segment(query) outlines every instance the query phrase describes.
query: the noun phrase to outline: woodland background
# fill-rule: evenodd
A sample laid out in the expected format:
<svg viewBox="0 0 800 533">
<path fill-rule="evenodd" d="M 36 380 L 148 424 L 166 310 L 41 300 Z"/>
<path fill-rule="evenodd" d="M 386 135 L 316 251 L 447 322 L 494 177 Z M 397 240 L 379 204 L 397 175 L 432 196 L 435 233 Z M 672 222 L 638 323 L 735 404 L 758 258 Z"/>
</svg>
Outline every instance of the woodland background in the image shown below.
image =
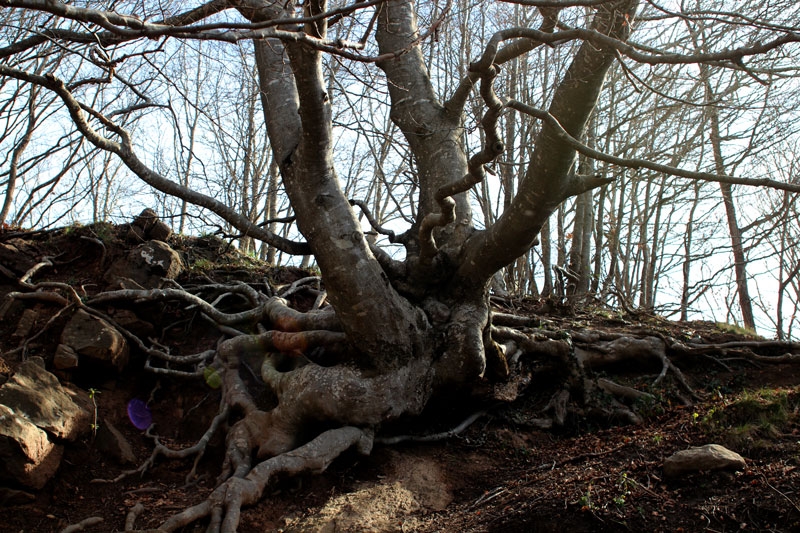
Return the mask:
<svg viewBox="0 0 800 533">
<path fill-rule="evenodd" d="M 594 303 L 611 308 L 643 309 L 674 319 L 706 318 L 740 325 L 780 339 L 796 338 L 800 297 L 797 198 L 784 190 L 682 178 L 645 167 L 631 168 L 582 158 L 579 171 L 615 178 L 611 184 L 565 201 L 541 231 L 541 243 L 504 270 L 496 288 L 517 295 L 574 298 L 589 294 Z M 251 43 L 165 40 L 159 43 L 134 41 L 103 59 L 99 48 L 84 47 L 76 53 L 58 53 L 60 43 L 52 42 L 50 53 L 36 57 L 8 56 L 2 60 L 38 72 L 62 72 L 76 80 L 80 71 L 103 77 L 102 61 L 118 61 L 117 84 L 86 84 L 75 89 L 87 102 L 132 131 L 135 145 L 148 164 L 169 179 L 220 199 L 247 218 L 289 238 L 298 236 L 265 131 Z M 683 63 L 642 64 L 620 59 L 611 71 L 584 138 L 585 145 L 615 156 L 699 172 L 798 183 L 798 110 L 800 106 L 796 42 L 749 58 L 740 70 Z M 242 251 L 280 265 L 313 265 L 313 257 L 293 257 L 244 236 L 210 213 L 145 186 L 116 157 L 87 143 L 75 129 L 56 95 L 39 87 L 0 77 L 0 219 L 8 225 L 43 229 L 75 223 L 120 222 L 150 206 L 180 234 L 214 233 L 232 239 Z M 335 165 L 348 197 L 366 203 L 379 225 L 401 232 L 412 223 L 418 191 L 413 158 L 389 114 L 386 80 L 370 65 L 332 55 L 323 57 L 336 139 Z M 757 41 L 759 32 L 773 28 L 796 31 L 799 7 L 792 1 L 646 2 L 637 20 L 636 41 L 690 55 Z M 475 2 L 454 1 L 442 26 L 420 44 L 437 91 L 449 93 L 495 31 L 505 27 L 531 25 L 541 15 L 521 2 Z M 469 192 L 478 227 L 490 226 L 511 200 L 541 123 L 518 113 L 503 113 L 499 125 L 508 149 L 490 167 L 487 179 Z M 498 93 L 545 109 L 579 42 L 546 47 L 505 64 L 495 82 Z M 1 42 L 6 47 L 36 30 L 37 19 L 18 10 L 3 9 Z M 370 24 L 369 12 L 356 12 L 330 28 L 332 39 L 360 40 Z M 481 103 L 477 94 L 465 117 L 467 150 L 480 148 Z M 419 9 L 421 28 L 439 19 L 444 3 L 427 1 Z M 578 7 L 562 11 L 562 23 L 578 27 L 593 8 Z M 155 16 L 164 7 L 155 2 L 142 7 Z M 395 245 L 390 253 L 402 259 L 403 248 Z M 137 7 L 113 1 L 116 10 Z M 365 53 L 375 46 L 367 39 Z M 675 16 L 681 10 L 693 16 Z"/>
</svg>

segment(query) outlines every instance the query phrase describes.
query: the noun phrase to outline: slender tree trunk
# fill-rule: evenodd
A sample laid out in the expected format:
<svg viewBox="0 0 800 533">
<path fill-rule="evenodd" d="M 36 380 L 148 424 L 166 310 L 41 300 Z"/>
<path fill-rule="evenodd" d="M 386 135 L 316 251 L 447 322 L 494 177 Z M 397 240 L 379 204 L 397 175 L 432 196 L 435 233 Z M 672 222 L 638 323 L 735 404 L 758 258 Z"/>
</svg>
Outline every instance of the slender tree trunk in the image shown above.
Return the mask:
<svg viewBox="0 0 800 533">
<path fill-rule="evenodd" d="M 36 86 L 31 86 L 29 97 L 26 129 L 21 138 L 14 148 L 12 154 L 9 169 L 5 198 L 0 213 L 0 224 L 8 219 L 13 204 L 18 177 L 18 166 L 21 158 L 25 150 L 31 141 L 37 120 L 37 103 L 40 87 Z"/>
<path fill-rule="evenodd" d="M 544 282 L 542 288 L 541 295 L 544 299 L 553 296 L 552 260 L 552 244 L 551 237 L 550 218 L 544 222 L 540 239 L 541 242 L 542 262 Z"/>
<path fill-rule="evenodd" d="M 660 248 L 662 245 L 661 230 L 661 220 L 664 203 L 663 199 L 666 177 L 662 176 L 658 189 L 658 194 L 656 198 L 656 208 L 653 223 L 652 233 L 650 248 L 650 260 L 645 270 L 643 270 L 644 284 L 644 308 L 652 312 L 655 305 L 655 298 L 657 275 L 657 265 L 660 254 Z"/>
<path fill-rule="evenodd" d="M 738 300 L 742 315 L 743 327 L 756 331 L 751 299 L 749 293 L 746 268 L 747 262 L 745 255 L 742 237 L 738 222 L 731 184 L 719 183 L 722 195 L 731 242 Z M 711 129 L 711 139 L 716 172 L 724 175 L 725 167 L 722 152 L 718 110 L 710 105 L 708 109 Z"/>
<path fill-rule="evenodd" d="M 688 312 L 690 293 L 691 290 L 690 281 L 692 257 L 692 242 L 694 227 L 694 219 L 699 200 L 700 182 L 694 183 L 694 200 L 691 205 L 685 229 L 683 242 L 684 254 L 682 269 L 683 278 L 682 287 L 680 309 L 680 321 L 688 321 Z"/>
<path fill-rule="evenodd" d="M 592 207 L 593 196 L 592 191 L 587 191 L 576 198 L 574 219 L 568 270 L 571 278 L 568 284 L 567 296 L 583 296 L 589 291 L 589 277 L 592 225 L 594 217 Z"/>
<path fill-rule="evenodd" d="M 277 224 L 274 219 L 277 218 L 278 184 L 279 171 L 277 161 L 274 157 L 271 160 L 269 171 L 269 180 L 267 194 L 267 200 L 266 219 L 269 220 L 268 227 L 272 233 L 276 230 Z M 275 265 L 276 255 L 276 248 L 268 244 L 265 258 L 270 265 Z"/>
</svg>

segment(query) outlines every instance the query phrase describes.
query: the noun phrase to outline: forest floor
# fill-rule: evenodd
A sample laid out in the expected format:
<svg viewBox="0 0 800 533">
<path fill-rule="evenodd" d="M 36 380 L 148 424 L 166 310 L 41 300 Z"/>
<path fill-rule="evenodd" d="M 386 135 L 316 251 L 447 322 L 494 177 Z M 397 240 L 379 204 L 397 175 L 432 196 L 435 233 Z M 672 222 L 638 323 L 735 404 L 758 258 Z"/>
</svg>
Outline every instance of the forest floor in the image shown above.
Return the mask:
<svg viewBox="0 0 800 533">
<path fill-rule="evenodd" d="M 478 411 L 485 413 L 456 437 L 436 442 L 376 445 L 369 457 L 346 453 L 324 473 L 277 481 L 257 505 L 244 509 L 239 531 L 329 532 L 392 531 L 402 532 L 669 531 L 800 531 L 800 364 L 758 364 L 744 359 L 715 357 L 711 355 L 676 358 L 675 362 L 700 397 L 689 405 L 665 386 L 655 393 L 658 400 L 640 410 L 645 422 L 636 426 L 593 420 L 570 419 L 564 428 L 545 432 L 532 424 L 558 384 L 546 371 L 534 372 L 528 391 L 509 404 L 482 404 L 474 400 L 434 406 L 422 417 L 388 430 L 416 434 L 446 431 Z M 185 484 L 192 461 L 159 459 L 150 471 L 112 483 L 97 483 L 98 479 L 111 479 L 139 464 L 121 465 L 99 451 L 91 437 L 67 447 L 59 472 L 29 503 L 0 502 L 0 532 L 55 532 L 91 516 L 105 519 L 84 531 L 124 531 L 125 514 L 138 502 L 146 508 L 136 526 L 153 529 L 168 516 L 202 500 L 212 489 L 225 448 L 217 437 L 198 466 L 200 481 Z M 149 458 L 154 443 L 127 420 L 126 405 L 134 397 L 151 400 L 156 432 L 164 443 L 179 449 L 193 444 L 216 412 L 219 393 L 203 382 L 161 380 L 136 368 L 136 357 L 128 370 L 120 376 L 89 374 L 70 376 L 78 387 L 95 389 L 99 418 L 116 426 L 129 441 L 140 464 Z M 26 254 L 63 255 L 58 267 L 36 277 L 88 288 L 102 285 L 100 268 L 90 266 L 98 247 L 75 231 L 72 236 L 61 234 L 14 235 L 14 245 Z M 675 323 L 649 316 L 565 311 L 546 318 L 564 329 L 651 330 L 693 337 L 716 343 L 741 338 L 712 322 Z M 722 444 L 746 457 L 747 467 L 739 472 L 703 472 L 675 480 L 664 478 L 662 462 L 677 451 L 710 443 Z M 176 351 L 213 346 L 217 332 L 204 332 L 181 306 L 165 306 L 160 322 L 179 324 L 167 339 Z M 302 274 L 293 269 L 270 270 L 251 261 L 232 266 L 188 270 L 187 279 L 242 280 L 291 279 Z M 191 266 L 218 259 L 226 253 L 215 239 L 196 240 L 185 248 Z M 0 321 L 0 372 L 10 373 L 19 360 L 5 355 L 22 341 L 12 337 L 16 320 Z M 29 346 L 28 355 L 51 357 L 59 338 L 46 332 Z M 617 377 L 629 371 L 631 384 L 648 383 L 659 369 L 645 368 L 618 369 Z M 541 312 L 540 301 L 506 302 L 505 312 L 526 313 Z M 16 287 L 13 281 L 0 276 L 0 298 Z"/>
</svg>

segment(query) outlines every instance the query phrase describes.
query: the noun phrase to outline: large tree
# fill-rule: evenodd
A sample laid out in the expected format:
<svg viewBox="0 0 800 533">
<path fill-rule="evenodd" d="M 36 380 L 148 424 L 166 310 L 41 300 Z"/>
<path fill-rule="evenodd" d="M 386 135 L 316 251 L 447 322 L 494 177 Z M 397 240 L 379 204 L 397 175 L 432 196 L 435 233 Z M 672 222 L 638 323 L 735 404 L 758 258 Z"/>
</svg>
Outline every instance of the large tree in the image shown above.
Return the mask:
<svg viewBox="0 0 800 533">
<path fill-rule="evenodd" d="M 692 171 L 602 153 L 582 140 L 613 63 L 690 64 L 745 70 L 750 56 L 771 53 L 800 40 L 790 26 L 727 13 L 716 17 L 755 28 L 754 38 L 702 53 L 660 50 L 628 40 L 637 20 L 638 0 L 512 1 L 529 8 L 536 27 L 509 27 L 496 32 L 446 95 L 442 84 L 434 83 L 422 43 L 454 30 L 447 26 L 451 5 L 403 0 L 356 0 L 352 2 L 244 0 L 212 0 L 206 3 L 164 2 L 64 3 L 57 0 L 0 0 L 0 16 L 8 29 L 0 54 L 0 74 L 7 85 L 32 86 L 31 100 L 44 91 L 57 96 L 80 134 L 98 149 L 115 154 L 132 173 L 157 190 L 210 210 L 243 234 L 289 254 L 314 254 L 331 307 L 302 314 L 291 310 L 284 299 L 239 287 L 255 310 L 239 315 L 222 315 L 207 304 L 202 309 L 222 326 L 238 323 L 269 323 L 270 331 L 237 336 L 229 327 L 209 364 L 222 374 L 224 388 L 223 419 L 232 407 L 243 415 L 227 433 L 227 460 L 219 487 L 207 501 L 175 516 L 162 526 L 169 532 L 203 516 L 211 517 L 213 530 L 235 531 L 241 506 L 256 502 L 273 472 L 321 468 L 353 444 L 368 451 L 374 430 L 386 421 L 420 413 L 435 396 L 467 391 L 482 379 L 506 376 L 508 346 L 532 340 L 514 336 L 490 311 L 489 290 L 494 274 L 528 252 L 550 216 L 565 200 L 611 182 L 614 177 L 580 173 L 577 156 L 698 180 L 767 185 L 797 192 L 798 185 Z M 303 242 L 280 236 L 224 203 L 167 178 L 148 165 L 126 120 L 158 103 L 158 96 L 147 94 L 149 84 L 123 75 L 125 64 L 144 58 L 155 79 L 159 74 L 159 53 L 168 45 L 212 40 L 224 43 L 251 42 L 264 120 L 272 152 Z M 400 235 L 383 227 L 365 210 L 375 232 L 404 247 L 404 254 L 389 254 L 366 235 L 360 218 L 367 205 L 347 197 L 336 171 L 331 82 L 337 71 L 325 58 L 380 69 L 388 92 L 389 115 L 407 149 L 417 194 L 411 226 Z M 486 178 L 486 167 L 505 152 L 498 125 L 503 113 L 516 113 L 542 121 L 533 145 L 519 152 L 530 155 L 502 214 L 490 226 L 476 230 L 468 192 Z M 504 64 L 544 47 L 570 49 L 569 67 L 552 84 L 546 110 L 495 93 L 495 81 Z M 587 386 L 581 371 L 591 354 L 577 351 L 568 338 L 539 339 L 539 351 L 559 357 L 571 371 L 568 386 L 553 400 L 557 419 L 563 403 Z M 257 409 L 237 373 L 243 357 L 264 356 L 260 376 L 278 398 L 273 409 Z M 179 291 L 152 293 L 126 291 L 96 296 L 94 303 L 127 297 L 184 298 L 199 303 Z M 349 19 L 362 21 L 367 35 L 357 42 L 328 35 Z M 613 361 L 615 351 L 663 353 L 648 340 L 606 347 L 603 357 Z M 96 90 L 118 85 L 127 100 L 112 111 Z M 468 153 L 476 138 L 466 117 L 477 109 L 481 146 Z M 666 9 L 651 5 L 650 17 L 671 15 Z M 365 99 L 371 87 L 357 89 Z M 481 7 L 462 3 L 462 11 Z M 567 9 L 571 24 L 560 18 Z"/>
</svg>

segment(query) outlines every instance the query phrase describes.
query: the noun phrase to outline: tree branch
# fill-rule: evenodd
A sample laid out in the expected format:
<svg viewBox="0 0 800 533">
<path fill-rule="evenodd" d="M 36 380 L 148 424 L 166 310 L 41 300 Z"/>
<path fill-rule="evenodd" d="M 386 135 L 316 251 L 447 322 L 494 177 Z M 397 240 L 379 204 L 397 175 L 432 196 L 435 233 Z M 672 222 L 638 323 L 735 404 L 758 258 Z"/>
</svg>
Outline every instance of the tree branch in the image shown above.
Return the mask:
<svg viewBox="0 0 800 533">
<path fill-rule="evenodd" d="M 541 119 L 552 128 L 557 136 L 581 154 L 594 159 L 634 169 L 644 168 L 658 172 L 694 180 L 714 182 L 738 185 L 765 187 L 792 192 L 800 192 L 800 183 L 783 182 L 767 178 L 748 178 L 704 172 L 692 171 L 653 162 L 640 158 L 624 158 L 596 150 L 584 144 L 568 133 L 551 113 L 514 100 L 506 102 L 506 106 L 531 116 Z M 583 183 L 577 183 L 572 186 L 574 190 L 579 191 L 583 187 Z M 604 181 L 601 185 L 610 181 Z"/>
<path fill-rule="evenodd" d="M 117 155 L 130 170 L 146 183 L 163 193 L 178 197 L 198 206 L 207 208 L 246 234 L 268 243 L 285 252 L 297 255 L 306 255 L 311 252 L 307 244 L 295 242 L 275 234 L 251 221 L 225 204 L 209 196 L 199 193 L 165 178 L 148 167 L 136 155 L 128 132 L 103 115 L 79 102 L 60 79 L 51 74 L 38 75 L 0 64 L 0 76 L 6 76 L 44 87 L 56 93 L 61 99 L 78 129 L 91 143 L 99 148 Z M 108 129 L 121 138 L 120 142 L 114 141 L 102 135 L 93 128 L 86 117 L 87 113 L 99 121 Z"/>
<path fill-rule="evenodd" d="M 482 286 L 496 271 L 528 251 L 546 220 L 562 201 L 578 190 L 597 181 L 577 182 L 572 170 L 576 155 L 575 147 L 561 138 L 557 128 L 546 122 L 536 140 L 534 152 L 516 196 L 503 214 L 491 228 L 473 235 L 466 244 L 462 262 L 457 275 L 467 283 Z M 584 41 L 555 92 L 549 112 L 570 135 L 576 138 L 582 135 L 586 124 L 595 107 L 607 72 L 614 60 L 616 48 L 610 43 L 619 43 L 628 37 L 637 4 L 636 0 L 622 0 L 600 6 L 588 33 L 605 36 L 603 42 Z M 549 41 L 556 40 L 556 35 L 529 30 L 515 31 L 498 33 L 504 38 L 529 35 Z"/>
</svg>

